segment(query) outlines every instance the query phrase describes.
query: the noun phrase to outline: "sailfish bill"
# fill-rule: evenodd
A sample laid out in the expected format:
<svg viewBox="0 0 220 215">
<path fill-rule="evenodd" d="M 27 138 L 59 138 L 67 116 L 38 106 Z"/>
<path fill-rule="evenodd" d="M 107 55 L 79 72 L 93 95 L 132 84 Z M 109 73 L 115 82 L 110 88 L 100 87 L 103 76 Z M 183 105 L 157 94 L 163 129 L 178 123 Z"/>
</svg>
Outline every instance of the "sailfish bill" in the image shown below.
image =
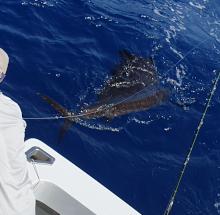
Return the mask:
<svg viewBox="0 0 220 215">
<path fill-rule="evenodd" d="M 119 54 L 121 57 L 121 61 L 112 68 L 110 78 L 105 81 L 102 86 L 103 90 L 98 93 L 98 101 L 90 105 L 84 104 L 78 112 L 74 113 L 68 110 L 47 96 L 40 94 L 38 94 L 52 106 L 65 118 L 60 130 L 58 143 L 60 143 L 61 139 L 70 126 L 72 122 L 81 117 L 89 119 L 93 118 L 102 117 L 108 122 L 112 120 L 116 116 L 128 113 L 132 111 L 137 111 L 147 109 L 167 101 L 167 94 L 170 93 L 168 89 L 160 85 L 158 81 L 158 77 L 156 68 L 151 57 L 146 58 L 140 56 L 136 56 L 125 50 L 120 50 Z"/>
</svg>

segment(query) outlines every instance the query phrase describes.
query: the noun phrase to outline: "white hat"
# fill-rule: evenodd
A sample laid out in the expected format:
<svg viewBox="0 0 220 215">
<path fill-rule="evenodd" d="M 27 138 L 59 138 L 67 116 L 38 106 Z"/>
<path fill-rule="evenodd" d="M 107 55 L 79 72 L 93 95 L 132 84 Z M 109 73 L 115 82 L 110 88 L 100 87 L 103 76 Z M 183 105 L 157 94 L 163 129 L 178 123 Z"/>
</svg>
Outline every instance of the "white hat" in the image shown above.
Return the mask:
<svg viewBox="0 0 220 215">
<path fill-rule="evenodd" d="M 9 61 L 9 58 L 7 54 L 4 50 L 0 48 L 0 74 L 2 71 L 5 75 L 7 70 L 7 69 Z"/>
</svg>

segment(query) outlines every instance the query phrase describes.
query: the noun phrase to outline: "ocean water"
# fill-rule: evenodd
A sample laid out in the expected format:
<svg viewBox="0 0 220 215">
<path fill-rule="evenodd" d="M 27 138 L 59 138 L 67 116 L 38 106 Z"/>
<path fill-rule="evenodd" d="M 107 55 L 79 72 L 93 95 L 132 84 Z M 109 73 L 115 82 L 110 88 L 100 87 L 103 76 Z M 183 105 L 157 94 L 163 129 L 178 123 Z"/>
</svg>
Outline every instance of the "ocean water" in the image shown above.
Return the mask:
<svg viewBox="0 0 220 215">
<path fill-rule="evenodd" d="M 60 145 L 57 145 L 59 130 L 63 119 L 41 120 L 27 120 L 26 138 L 38 138 L 54 149 L 105 186 L 143 215 L 152 215 L 163 214 L 165 210 L 181 169 L 182 164 L 185 158 L 214 82 L 220 67 L 220 6 L 218 0 L 119 0 L 106 1 L 94 0 L 27 1 L 21 0 L 13 1 L 9 0 L 0 3 L 0 46 L 9 54 L 10 62 L 6 78 L 0 87 L 4 94 L 8 95 L 20 105 L 24 118 L 38 118 L 49 117 L 58 115 L 56 111 L 36 94 L 41 93 L 49 96 L 70 110 L 77 111 L 84 102 L 91 103 L 97 101 L 97 93 L 105 79 L 109 77 L 111 68 L 120 60 L 118 53 L 119 49 L 125 49 L 136 55 L 147 57 L 153 56 L 160 82 L 170 89 L 169 101 L 191 105 L 187 108 L 180 108 L 168 102 L 142 111 L 129 113 L 115 118 L 107 125 L 102 119 L 82 120 L 75 122 L 64 136 Z M 181 182 L 170 214 L 184 215 L 189 214 L 220 214 L 220 83 L 219 83 L 209 107 Z"/>
</svg>

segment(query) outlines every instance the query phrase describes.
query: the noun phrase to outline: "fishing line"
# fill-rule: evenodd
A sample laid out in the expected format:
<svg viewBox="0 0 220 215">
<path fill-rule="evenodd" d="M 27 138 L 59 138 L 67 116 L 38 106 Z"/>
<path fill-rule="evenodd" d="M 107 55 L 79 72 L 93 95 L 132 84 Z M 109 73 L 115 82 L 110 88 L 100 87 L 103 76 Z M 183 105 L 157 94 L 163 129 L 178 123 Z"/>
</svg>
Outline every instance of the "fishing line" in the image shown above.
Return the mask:
<svg viewBox="0 0 220 215">
<path fill-rule="evenodd" d="M 165 74 L 172 70 L 175 66 L 176 66 L 189 54 L 195 49 L 201 45 L 201 44 L 210 39 L 212 38 L 206 38 L 206 39 L 202 41 L 191 49 L 191 50 L 187 52 L 188 53 L 184 55 L 172 68 L 168 70 Z"/>
<path fill-rule="evenodd" d="M 64 118 L 64 117 L 61 116 L 55 116 L 55 117 L 41 117 L 41 118 L 23 118 L 23 120 L 32 120 L 35 119 L 35 120 L 50 120 L 50 119 L 61 119 Z M 65 118 L 66 118 L 66 117 Z"/>
<path fill-rule="evenodd" d="M 96 111 L 92 112 L 92 114 L 96 113 L 100 111 L 104 111 L 110 108 L 111 107 L 113 107 L 126 101 L 139 94 L 148 88 L 148 87 L 153 86 L 153 85 L 155 82 L 154 83 L 145 88 L 126 98 L 117 103 L 113 104 L 110 104 L 103 108 L 101 105 Z M 70 118 L 76 118 L 85 116 L 91 114 L 91 112 L 87 112 L 85 113 L 81 113 L 76 115 L 72 115 L 64 117 L 60 116 L 59 117 L 55 116 L 57 117 L 53 117 L 37 118 L 22 118 L 25 120 L 38 119 L 36 120 L 41 119 L 58 119 L 63 118 L 61 119 Z"/>
<path fill-rule="evenodd" d="M 198 135 L 200 129 L 203 123 L 203 120 L 206 114 L 206 112 L 208 108 L 213 95 L 215 90 L 216 90 L 216 86 L 220 76 L 220 69 L 219 72 L 214 83 L 212 90 L 210 94 L 204 110 L 202 115 L 200 119 L 200 121 L 195 132 L 194 137 L 191 144 L 184 162 L 182 166 L 181 173 L 180 171 L 179 177 L 176 183 L 175 187 L 171 196 L 169 202 L 165 211 L 164 215 L 168 215 L 171 209 L 174 202 L 174 199 L 182 177 L 184 173 L 184 171 L 188 162 L 190 158 L 190 155 L 192 151 L 193 147 Z"/>
<path fill-rule="evenodd" d="M 72 114 L 68 116 L 64 117 L 60 116 L 51 117 L 47 117 L 29 118 L 22 118 L 25 120 L 45 120 L 58 119 L 73 118 L 82 117 L 91 114 L 91 112 L 89 113 L 83 113 L 76 115 L 72 115 Z M 141 93 L 149 87 L 148 85 L 148 87 L 144 88 L 141 90 L 130 96 L 119 102 L 114 104 L 110 104 L 103 108 L 102 106 L 92 113 L 96 113 L 100 111 L 100 110 L 102 111 L 107 110 L 107 109 L 115 106 L 128 100 L 137 95 Z M 167 73 L 170 71 L 177 65 L 189 54 L 195 49 L 199 46 L 206 41 L 210 39 L 211 38 L 206 38 L 206 39 L 202 41 L 198 44 L 195 46 L 189 51 L 171 68 L 165 73 L 162 77 Z M 154 83 L 149 86 L 151 86 L 155 83 L 154 81 Z"/>
</svg>

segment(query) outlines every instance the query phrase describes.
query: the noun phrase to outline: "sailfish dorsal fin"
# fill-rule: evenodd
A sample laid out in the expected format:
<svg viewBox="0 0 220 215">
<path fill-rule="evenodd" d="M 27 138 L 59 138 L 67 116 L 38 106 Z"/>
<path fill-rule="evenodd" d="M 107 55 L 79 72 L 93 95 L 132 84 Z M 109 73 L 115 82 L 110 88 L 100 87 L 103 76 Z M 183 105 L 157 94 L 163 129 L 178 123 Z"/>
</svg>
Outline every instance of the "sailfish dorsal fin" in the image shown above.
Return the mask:
<svg viewBox="0 0 220 215">
<path fill-rule="evenodd" d="M 120 62 L 113 67 L 111 71 L 112 76 L 111 76 L 110 80 L 106 80 L 103 85 L 103 90 L 98 93 L 99 101 L 102 101 L 121 96 L 122 97 L 136 93 L 141 90 L 151 85 L 158 84 L 158 77 L 156 68 L 153 61 L 152 57 L 146 57 L 136 56 L 125 50 L 119 50 L 119 54 L 121 58 Z"/>
</svg>

